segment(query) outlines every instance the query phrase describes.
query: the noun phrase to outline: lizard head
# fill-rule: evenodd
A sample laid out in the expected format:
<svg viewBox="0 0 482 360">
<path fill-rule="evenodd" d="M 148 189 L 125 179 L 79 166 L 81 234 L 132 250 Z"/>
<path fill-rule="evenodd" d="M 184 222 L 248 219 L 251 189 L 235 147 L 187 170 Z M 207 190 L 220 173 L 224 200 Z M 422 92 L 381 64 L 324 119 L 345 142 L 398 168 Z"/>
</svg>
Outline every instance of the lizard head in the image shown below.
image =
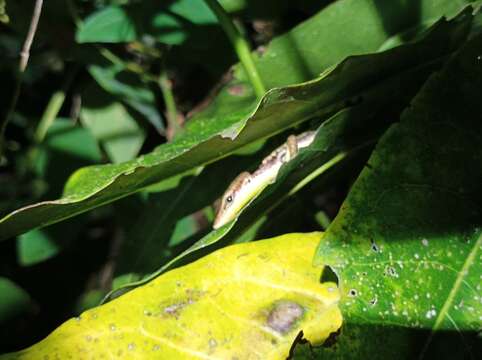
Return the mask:
<svg viewBox="0 0 482 360">
<path fill-rule="evenodd" d="M 213 228 L 216 229 L 235 219 L 237 215 L 246 203 L 245 198 L 242 193 L 245 186 L 251 176 L 249 172 L 243 172 L 235 178 L 226 191 L 223 196 L 219 207 L 213 224 Z"/>
</svg>

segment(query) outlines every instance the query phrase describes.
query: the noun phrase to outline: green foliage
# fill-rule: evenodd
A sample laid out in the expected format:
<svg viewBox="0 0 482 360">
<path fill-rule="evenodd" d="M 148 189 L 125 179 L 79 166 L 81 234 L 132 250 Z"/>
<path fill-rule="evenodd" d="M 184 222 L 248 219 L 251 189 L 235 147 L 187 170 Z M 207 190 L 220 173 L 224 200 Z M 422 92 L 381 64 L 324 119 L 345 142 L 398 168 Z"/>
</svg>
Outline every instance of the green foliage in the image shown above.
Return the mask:
<svg viewBox="0 0 482 360">
<path fill-rule="evenodd" d="M 319 247 L 315 262 L 329 264 L 339 276 L 341 289 L 344 294 L 344 314 L 352 323 L 398 326 L 447 331 L 477 331 L 480 323 L 481 308 L 477 288 L 480 281 L 480 252 L 482 241 L 480 227 L 482 194 L 480 188 L 482 154 L 477 143 L 482 134 L 479 97 L 482 75 L 479 67 L 482 38 L 479 34 L 466 44 L 439 74 L 433 75 L 412 102 L 412 106 L 403 113 L 399 124 L 393 125 L 381 139 Z"/>
<path fill-rule="evenodd" d="M 6 5 L 5 0 L 1 0 L 3 1 L 0 1 L 0 22 L 7 23 L 8 23 L 9 19 L 8 15 L 6 12 L 6 8 L 5 10 Z"/>
<path fill-rule="evenodd" d="M 291 349 L 294 358 L 359 358 L 470 357 L 482 314 L 479 291 L 482 193 L 480 106 L 482 39 L 480 33 L 482 18 L 476 5 L 464 0 L 418 0 L 404 1 L 346 0 L 315 2 L 220 0 L 247 40 L 257 49 L 250 54 L 267 92 L 259 99 L 218 20 L 203 1 L 46 1 L 22 82 L 12 75 L 30 23 L 32 1 L 0 1 L 0 21 L 7 9 L 10 22 L 0 27 L 1 106 L 7 113 L 16 84 L 22 88 L 8 123 L 0 167 L 0 325 L 13 333 L 1 332 L 0 353 L 28 347 L 67 318 L 96 305 L 100 299 L 111 300 L 139 286 L 145 291 L 159 274 L 229 245 L 295 232 L 327 230 L 313 259 L 317 266 L 329 265 L 340 288 L 343 326 L 321 349 L 299 344 Z M 216 230 L 211 230 L 217 201 L 239 172 L 254 172 L 265 157 L 290 135 L 316 129 L 315 140 L 281 168 L 275 182 L 249 203 L 234 221 Z M 25 337 L 19 336 L 24 322 L 36 323 Z M 197 270 L 185 270 L 194 278 L 207 276 Z M 204 323 L 207 317 L 200 313 L 193 317 Z"/>
<path fill-rule="evenodd" d="M 30 299 L 28 293 L 27 293 L 17 285 L 10 280 L 4 277 L 0 277 L 0 293 L 3 295 L 0 299 L 0 321 L 4 322 L 28 309 L 30 304 Z"/>
<path fill-rule="evenodd" d="M 116 43 L 132 41 L 146 35 L 150 36 L 161 43 L 169 45 L 178 45 L 183 43 L 190 35 L 196 31 L 196 25 L 210 25 L 216 23 L 216 19 L 207 6 L 202 1 L 180 0 L 167 5 L 161 6 L 155 1 L 145 1 L 124 7 L 114 6 L 105 7 L 90 15 L 82 25 L 76 35 L 77 42 L 82 43 Z"/>
</svg>

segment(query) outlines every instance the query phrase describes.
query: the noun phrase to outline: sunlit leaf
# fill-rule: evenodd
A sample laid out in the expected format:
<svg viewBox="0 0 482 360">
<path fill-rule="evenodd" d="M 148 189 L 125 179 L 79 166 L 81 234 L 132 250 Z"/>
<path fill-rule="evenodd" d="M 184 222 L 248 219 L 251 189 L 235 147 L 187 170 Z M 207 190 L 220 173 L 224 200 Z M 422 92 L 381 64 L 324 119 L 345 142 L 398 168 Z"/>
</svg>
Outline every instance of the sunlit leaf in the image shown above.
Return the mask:
<svg viewBox="0 0 482 360">
<path fill-rule="evenodd" d="M 265 359 L 275 359 L 286 358 L 294 341 L 302 330 L 304 337 L 314 344 L 320 344 L 341 326 L 341 314 L 338 308 L 339 295 L 335 284 L 330 282 L 320 283 L 321 268 L 312 267 L 311 259 L 322 233 L 290 234 L 268 240 L 228 247 L 186 266 L 167 273 L 148 284 L 105 305 L 90 310 L 62 325 L 43 341 L 21 352 L 6 355 L 1 359 L 57 357 L 62 358 L 85 356 L 89 357 L 118 356 L 123 357 L 188 359 L 199 358 L 242 358 L 257 357 Z"/>
</svg>

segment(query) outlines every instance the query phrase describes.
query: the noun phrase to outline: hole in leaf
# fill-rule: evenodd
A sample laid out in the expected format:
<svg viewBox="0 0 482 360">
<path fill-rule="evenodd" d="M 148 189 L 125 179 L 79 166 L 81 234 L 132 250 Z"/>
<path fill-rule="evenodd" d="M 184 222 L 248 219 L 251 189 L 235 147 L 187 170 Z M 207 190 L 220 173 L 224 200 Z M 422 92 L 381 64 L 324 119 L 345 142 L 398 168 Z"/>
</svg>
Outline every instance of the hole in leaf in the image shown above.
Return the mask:
<svg viewBox="0 0 482 360">
<path fill-rule="evenodd" d="M 337 284 L 338 285 L 339 284 L 339 280 L 338 277 L 334 271 L 330 266 L 326 265 L 324 268 L 322 273 L 320 277 L 320 283 L 331 282 L 333 282 Z"/>
</svg>

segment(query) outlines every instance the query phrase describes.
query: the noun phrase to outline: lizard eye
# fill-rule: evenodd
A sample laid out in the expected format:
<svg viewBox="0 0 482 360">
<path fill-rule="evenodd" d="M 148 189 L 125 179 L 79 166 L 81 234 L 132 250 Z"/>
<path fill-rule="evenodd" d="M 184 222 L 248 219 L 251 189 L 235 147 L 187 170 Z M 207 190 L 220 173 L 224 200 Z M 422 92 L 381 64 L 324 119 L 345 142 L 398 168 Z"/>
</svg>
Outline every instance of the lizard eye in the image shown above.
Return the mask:
<svg viewBox="0 0 482 360">
<path fill-rule="evenodd" d="M 229 204 L 231 202 L 233 201 L 233 197 L 231 195 L 227 197 L 226 200 Z"/>
</svg>

